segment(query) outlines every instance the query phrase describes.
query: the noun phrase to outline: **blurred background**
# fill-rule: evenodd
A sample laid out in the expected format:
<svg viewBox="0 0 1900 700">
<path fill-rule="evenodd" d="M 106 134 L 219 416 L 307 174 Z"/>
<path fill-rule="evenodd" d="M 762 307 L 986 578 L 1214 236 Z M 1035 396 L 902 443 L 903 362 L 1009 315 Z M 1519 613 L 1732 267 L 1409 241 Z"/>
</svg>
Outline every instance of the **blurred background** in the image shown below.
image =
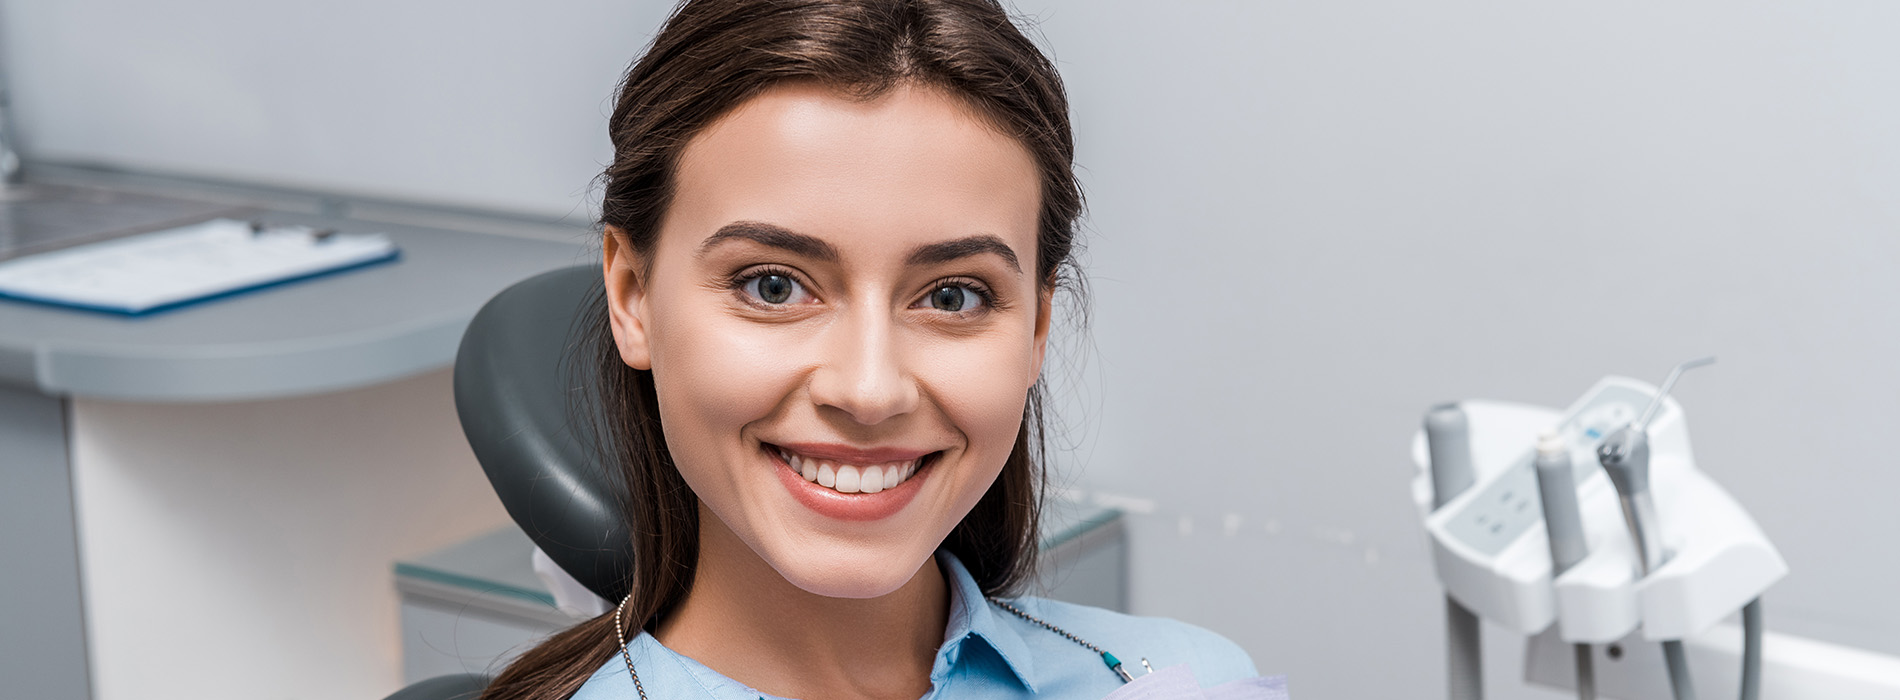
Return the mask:
<svg viewBox="0 0 1900 700">
<path fill-rule="evenodd" d="M 1410 438 L 1431 403 L 1489 397 L 1563 408 L 1606 373 L 1657 381 L 1678 360 L 1714 353 L 1721 363 L 1688 376 L 1677 389 L 1701 467 L 1750 510 L 1792 569 L 1765 597 L 1770 630 L 1900 656 L 1900 472 L 1890 440 L 1900 416 L 1900 41 L 1900 5 L 1875 0 L 1497 3 L 1018 0 L 1013 6 L 1058 63 L 1070 89 L 1086 194 L 1090 327 L 1070 323 L 1048 376 L 1064 429 L 1057 436 L 1058 479 L 1073 497 L 1125 507 L 1130 536 L 1129 608 L 1204 625 L 1242 644 L 1263 672 L 1289 674 L 1301 700 L 1443 696 L 1442 599 L 1411 492 Z M 610 156 L 603 127 L 617 79 L 671 8 L 659 0 L 490 1 L 12 0 L 0 4 L 0 43 L 17 150 L 32 168 L 123 171 L 487 211 L 527 223 L 513 234 L 585 244 L 595 202 L 591 181 Z M 294 698 L 376 698 L 399 687 L 394 593 L 290 585 L 324 575 L 310 553 L 343 552 L 382 536 L 373 526 L 326 527 L 347 514 L 258 507 L 263 528 L 230 543 L 285 562 L 273 579 L 141 581 L 157 552 L 99 560 L 166 522 L 179 547 L 217 537 L 186 521 L 205 488 L 140 500 L 141 458 L 189 474 L 203 445 L 164 444 L 169 420 L 240 424 L 296 405 L 205 404 L 168 412 L 127 402 L 75 399 L 74 478 L 87 487 L 79 547 L 90 571 L 88 628 L 92 647 L 95 697 L 220 697 L 251 682 Z M 446 499 L 391 542 L 381 564 L 507 522 L 459 440 L 440 372 L 353 394 L 334 412 L 435 441 L 400 460 L 360 443 L 353 457 L 310 435 L 310 452 L 260 450 L 234 457 L 293 465 L 264 474 L 205 476 L 221 487 L 282 494 L 330 488 L 347 498 L 354 480 L 309 484 L 313 469 L 374 476 L 429 463 Z M 1565 698 L 1522 683 L 1515 635 L 1488 634 L 1486 671 L 1493 698 Z M 244 636 L 153 626 L 148 609 L 169 599 L 207 620 L 254 620 Z M 114 449 L 123 434 L 155 435 L 137 458 Z M 259 622 L 255 610 L 306 610 Z"/>
</svg>

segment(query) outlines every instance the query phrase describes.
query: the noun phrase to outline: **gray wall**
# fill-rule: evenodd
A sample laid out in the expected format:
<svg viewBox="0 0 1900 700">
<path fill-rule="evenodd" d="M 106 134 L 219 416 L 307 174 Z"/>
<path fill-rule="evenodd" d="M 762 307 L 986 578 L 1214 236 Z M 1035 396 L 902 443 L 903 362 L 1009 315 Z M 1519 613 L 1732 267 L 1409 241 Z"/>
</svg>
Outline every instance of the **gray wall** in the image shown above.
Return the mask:
<svg viewBox="0 0 1900 700">
<path fill-rule="evenodd" d="M 1900 128 L 1900 6 L 1882 2 L 1479 3 L 1022 0 L 1070 80 L 1089 202 L 1094 328 L 1052 372 L 1069 423 L 1064 473 L 1076 490 L 1146 497 L 1154 511 L 1133 518 L 1134 608 L 1211 626 L 1247 646 L 1263 670 L 1289 672 L 1302 699 L 1440 696 L 1439 596 L 1408 492 L 1407 442 L 1425 405 L 1445 398 L 1488 397 L 1563 406 L 1606 372 L 1652 378 L 1692 354 L 1722 356 L 1679 388 L 1702 465 L 1752 510 L 1794 570 L 1766 599 L 1771 628 L 1900 655 L 1900 544 L 1890 425 L 1900 414 Z M 156 6 L 123 0 L 6 3 L 5 49 L 25 151 L 32 155 L 560 214 L 585 210 L 587 181 L 606 154 L 600 125 L 614 79 L 665 12 L 660 2 L 334 2 L 309 5 L 187 0 Z M 1497 648 L 1490 674 L 1500 697 L 1547 697 L 1511 685 Z"/>
<path fill-rule="evenodd" d="M 1137 608 L 1206 623 L 1243 642 L 1264 668 L 1287 669 L 1310 698 L 1396 697 L 1422 685 L 1440 697 L 1440 621 L 1425 543 L 1407 496 L 1407 440 L 1429 402 L 1488 396 L 1563 407 L 1606 372 L 1656 378 L 1677 360 L 1712 352 L 1722 363 L 1685 380 L 1680 392 L 1702 466 L 1750 508 L 1794 569 L 1764 603 L 1772 629 L 1900 654 L 1900 544 L 1891 426 L 1900 412 L 1900 64 L 1900 9 L 1889 3 L 1199 3 L 1072 2 L 1037 10 L 1072 85 L 1093 216 L 1096 318 L 1082 478 L 1102 489 L 1154 498 L 1158 512 L 1135 530 Z M 1492 663 L 1493 680 L 1517 672 Z"/>
<path fill-rule="evenodd" d="M 617 78 L 669 9 L 664 3 L 573 0 L 555 3 L 430 0 L 328 0 L 321 2 L 62 0 L 58 2 L 5 1 L 4 57 L 13 89 L 17 123 L 29 157 L 93 163 L 560 216 L 576 212 L 591 178 L 611 154 L 601 133 Z"/>
</svg>

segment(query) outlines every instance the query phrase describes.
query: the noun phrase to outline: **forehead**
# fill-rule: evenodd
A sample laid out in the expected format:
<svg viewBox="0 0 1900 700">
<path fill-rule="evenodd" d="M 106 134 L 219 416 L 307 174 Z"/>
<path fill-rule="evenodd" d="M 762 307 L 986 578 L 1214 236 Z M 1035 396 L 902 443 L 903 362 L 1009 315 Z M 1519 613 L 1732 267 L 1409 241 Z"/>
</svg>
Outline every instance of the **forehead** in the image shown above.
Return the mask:
<svg viewBox="0 0 1900 700">
<path fill-rule="evenodd" d="M 779 85 L 744 103 L 693 138 L 683 152 L 660 241 L 661 249 L 690 249 L 725 224 L 737 221 L 761 221 L 822 238 L 850 254 L 980 234 L 1002 237 L 1032 270 L 1040 199 L 1039 175 L 1033 158 L 1018 140 L 1002 133 L 965 100 L 928 86 L 900 85 L 873 99 L 861 100 L 816 84 Z"/>
</svg>

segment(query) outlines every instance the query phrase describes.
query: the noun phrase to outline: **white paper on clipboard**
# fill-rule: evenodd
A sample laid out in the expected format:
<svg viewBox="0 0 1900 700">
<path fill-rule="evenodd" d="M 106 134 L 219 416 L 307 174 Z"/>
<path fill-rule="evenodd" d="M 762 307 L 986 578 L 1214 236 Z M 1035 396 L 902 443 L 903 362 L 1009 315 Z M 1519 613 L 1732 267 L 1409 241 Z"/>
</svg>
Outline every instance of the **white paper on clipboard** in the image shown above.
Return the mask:
<svg viewBox="0 0 1900 700">
<path fill-rule="evenodd" d="M 55 305 L 128 314 L 138 314 L 395 258 L 398 251 L 386 234 L 336 234 L 299 227 L 254 228 L 251 223 L 232 219 L 216 219 L 196 224 L 36 254 L 0 262 L 0 296 Z"/>
</svg>

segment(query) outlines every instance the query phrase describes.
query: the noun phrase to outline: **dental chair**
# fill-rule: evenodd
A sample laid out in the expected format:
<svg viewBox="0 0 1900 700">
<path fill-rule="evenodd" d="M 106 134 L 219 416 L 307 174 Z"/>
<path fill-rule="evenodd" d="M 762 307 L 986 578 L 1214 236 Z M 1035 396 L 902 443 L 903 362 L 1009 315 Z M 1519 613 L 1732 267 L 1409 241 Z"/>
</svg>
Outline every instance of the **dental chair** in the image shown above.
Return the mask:
<svg viewBox="0 0 1900 700">
<path fill-rule="evenodd" d="M 627 594 L 632 566 L 631 542 L 615 494 L 619 488 L 594 452 L 588 390 L 593 374 L 589 351 L 574 352 L 586 306 L 600 295 L 600 267 L 583 265 L 547 272 L 512 285 L 485 304 L 464 332 L 454 367 L 454 397 L 463 430 L 479 462 L 511 517 L 545 554 L 581 584 L 606 600 L 619 600 Z M 459 674 L 422 680 L 388 696 L 387 700 L 475 700 L 490 679 L 477 674 Z"/>
</svg>

